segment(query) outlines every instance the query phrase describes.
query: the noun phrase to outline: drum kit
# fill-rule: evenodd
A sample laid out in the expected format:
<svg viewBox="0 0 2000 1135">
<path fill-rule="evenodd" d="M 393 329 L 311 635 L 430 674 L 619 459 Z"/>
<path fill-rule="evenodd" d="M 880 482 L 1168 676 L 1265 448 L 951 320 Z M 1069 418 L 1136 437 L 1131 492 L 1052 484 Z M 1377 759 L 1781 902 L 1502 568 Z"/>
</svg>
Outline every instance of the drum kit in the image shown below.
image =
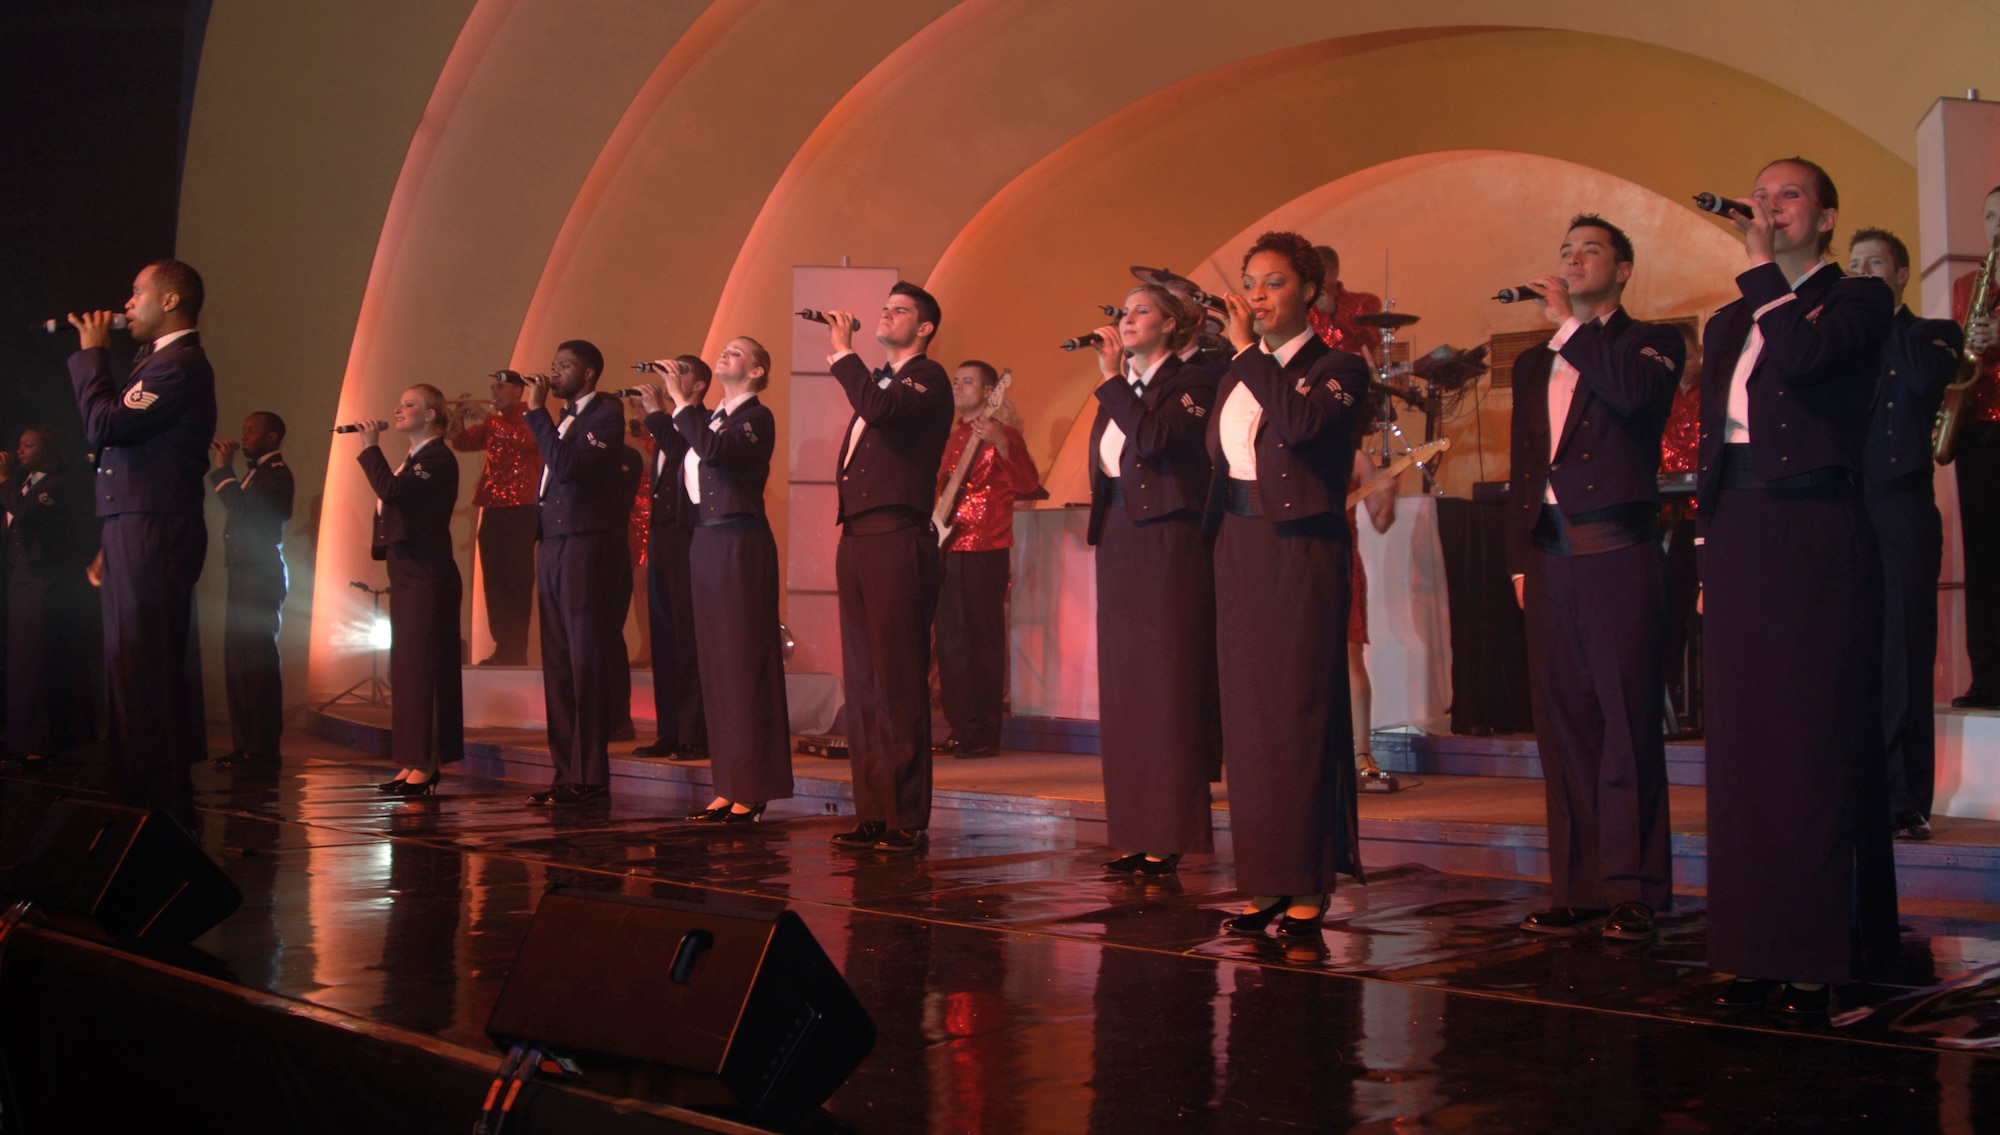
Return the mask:
<svg viewBox="0 0 2000 1135">
<path fill-rule="evenodd" d="M 1391 310 L 1357 316 L 1353 322 L 1374 330 L 1380 339 L 1368 403 L 1372 417 L 1362 432 L 1377 435 L 1366 451 L 1380 468 L 1424 445 L 1439 440 L 1449 396 L 1465 389 L 1486 370 L 1486 344 L 1463 351 L 1445 345 L 1413 361 L 1390 363 L 1389 358 L 1400 331 L 1419 322 L 1421 316 Z M 1219 321 L 1226 309 L 1221 299 L 1211 295 L 1190 280 L 1167 269 L 1133 265 L 1130 273 L 1143 283 L 1166 288 L 1192 301 Z M 1397 424 L 1396 400 L 1423 414 L 1425 421 L 1422 440 L 1414 446 Z M 1428 461 L 1418 461 L 1427 494 L 1441 492 L 1434 476 L 1435 456 Z"/>
</svg>

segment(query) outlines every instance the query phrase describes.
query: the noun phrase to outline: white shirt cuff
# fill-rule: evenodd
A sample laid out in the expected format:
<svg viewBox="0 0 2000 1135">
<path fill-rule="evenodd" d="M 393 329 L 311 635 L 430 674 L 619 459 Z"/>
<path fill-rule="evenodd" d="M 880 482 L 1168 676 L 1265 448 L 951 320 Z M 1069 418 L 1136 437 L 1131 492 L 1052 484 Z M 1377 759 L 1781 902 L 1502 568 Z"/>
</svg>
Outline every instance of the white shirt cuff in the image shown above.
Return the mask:
<svg viewBox="0 0 2000 1135">
<path fill-rule="evenodd" d="M 1582 325 L 1581 321 L 1572 315 L 1561 325 L 1549 341 L 1550 350 L 1559 351 Z"/>
<path fill-rule="evenodd" d="M 857 354 L 855 350 L 850 349 L 832 354 L 828 356 L 828 362 L 830 366 L 836 363 L 841 359 L 845 357 Z"/>
</svg>

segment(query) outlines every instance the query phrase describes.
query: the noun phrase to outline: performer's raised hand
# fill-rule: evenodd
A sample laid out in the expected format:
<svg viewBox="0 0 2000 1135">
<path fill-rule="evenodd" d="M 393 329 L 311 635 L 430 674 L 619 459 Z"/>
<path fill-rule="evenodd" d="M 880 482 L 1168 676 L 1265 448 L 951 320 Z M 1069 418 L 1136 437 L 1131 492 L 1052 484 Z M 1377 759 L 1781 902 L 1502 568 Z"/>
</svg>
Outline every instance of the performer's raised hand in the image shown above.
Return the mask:
<svg viewBox="0 0 2000 1135">
<path fill-rule="evenodd" d="M 1125 366 L 1125 345 L 1115 324 L 1107 324 L 1096 329 L 1097 342 L 1094 348 L 1101 374 L 1105 379 L 1122 378 Z"/>
<path fill-rule="evenodd" d="M 836 355 L 853 350 L 853 336 L 859 321 L 850 312 L 833 310 L 823 312 L 829 328 L 831 352 Z"/>
<path fill-rule="evenodd" d="M 115 313 L 108 311 L 85 312 L 82 316 L 72 313 L 67 316 L 68 322 L 79 332 L 79 350 L 108 347 L 112 320 Z"/>
<path fill-rule="evenodd" d="M 545 374 L 524 375 L 527 384 L 526 395 L 528 408 L 532 411 L 545 409 L 550 395 L 550 377 Z"/>
<path fill-rule="evenodd" d="M 1232 292 L 1225 292 L 1222 297 L 1227 311 L 1224 334 L 1239 352 L 1255 344 L 1254 317 L 1247 299 Z"/>
</svg>

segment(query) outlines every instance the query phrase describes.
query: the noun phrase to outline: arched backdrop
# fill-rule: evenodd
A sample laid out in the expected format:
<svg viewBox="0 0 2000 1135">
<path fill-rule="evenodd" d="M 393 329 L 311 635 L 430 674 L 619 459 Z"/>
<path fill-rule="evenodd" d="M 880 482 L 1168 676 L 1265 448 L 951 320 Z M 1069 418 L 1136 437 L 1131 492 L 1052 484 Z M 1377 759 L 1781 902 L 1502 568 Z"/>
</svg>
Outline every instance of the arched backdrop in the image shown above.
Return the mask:
<svg viewBox="0 0 2000 1135">
<path fill-rule="evenodd" d="M 777 351 L 772 402 L 786 430 L 791 266 L 839 261 L 896 267 L 939 294 L 947 318 L 935 352 L 949 362 L 972 353 L 1012 366 L 1035 457 L 1047 465 L 1091 380 L 1088 360 L 1051 349 L 1126 288 L 1133 261 L 1193 267 L 1226 258 L 1255 226 L 1284 216 L 1344 248 L 1349 283 L 1376 290 L 1387 252 L 1391 292 L 1425 316 L 1417 346 L 1476 338 L 1507 320 L 1482 297 L 1552 248 L 1546 222 L 1590 186 L 1617 197 L 1665 247 L 1642 253 L 1642 274 L 1677 260 L 1718 273 L 1675 285 L 1674 303 L 1726 297 L 1729 250 L 1675 208 L 1697 189 L 1740 190 L 1766 158 L 1803 151 L 1830 167 L 1844 191 L 1843 228 L 1875 223 L 1917 236 L 1914 124 L 1936 96 L 1999 83 L 2000 16 L 1973 0 L 1917 0 L 1886 22 L 1873 5 L 1751 6 L 1709 0 L 1666 6 L 1420 0 L 1380 7 L 1274 0 L 1240 11 L 1207 4 L 1000 0 L 802 4 L 779 0 L 359 0 L 329 7 L 217 2 L 206 39 L 184 179 L 180 250 L 209 276 L 207 335 L 218 368 L 225 416 L 276 408 L 295 424 L 287 452 L 302 485 L 285 640 L 291 698 L 343 687 L 366 669 L 354 580 L 380 577 L 366 556 L 366 499 L 349 442 L 324 440 L 331 421 L 377 411 L 412 380 L 472 391 L 496 365 L 540 366 L 560 338 L 593 338 L 615 365 L 750 333 Z M 202 586 L 208 622 L 220 617 L 219 561 Z M 775 527 L 785 530 L 783 470 L 769 491 Z M 1462 264 L 1439 256 L 1440 235 L 1470 254 Z M 1528 226 L 1520 202 L 1546 206 Z"/>
</svg>

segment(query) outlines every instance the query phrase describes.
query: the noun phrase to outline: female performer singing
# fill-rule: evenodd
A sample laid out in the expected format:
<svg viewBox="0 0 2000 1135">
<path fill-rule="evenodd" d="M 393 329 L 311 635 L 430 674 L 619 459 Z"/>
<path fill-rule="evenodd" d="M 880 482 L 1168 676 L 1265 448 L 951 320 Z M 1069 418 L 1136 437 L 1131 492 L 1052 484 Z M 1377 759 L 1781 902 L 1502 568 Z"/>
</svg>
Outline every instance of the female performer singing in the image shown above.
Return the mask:
<svg viewBox="0 0 2000 1135">
<path fill-rule="evenodd" d="M 1130 852 L 1104 864 L 1114 874 L 1173 875 L 1182 854 L 1212 852 L 1210 783 L 1220 770 L 1221 738 L 1215 659 L 1215 589 L 1210 550 L 1199 521 L 1212 470 L 1204 432 L 1219 378 L 1207 368 L 1184 363 L 1178 355 L 1198 335 L 1203 319 L 1194 307 L 1162 287 L 1143 285 L 1129 292 L 1120 321 L 1097 330 L 1101 382 L 1091 438 L 1089 543 L 1095 546 L 1102 755 L 1109 843 Z"/>
<path fill-rule="evenodd" d="M 664 427 L 656 418 L 671 398 L 674 426 L 690 448 L 682 462 L 682 475 L 697 518 L 689 552 L 696 639 L 715 796 L 708 807 L 686 817 L 692 822 L 741 823 L 757 821 L 769 801 L 793 796 L 788 709 L 783 673 L 776 546 L 765 516 L 763 495 L 775 446 L 775 418 L 756 396 L 767 385 L 770 363 L 766 349 L 754 339 L 740 337 L 726 342 L 713 363 L 713 379 L 721 385 L 724 400 L 711 415 L 698 403 L 692 369 L 674 358 L 655 361 L 667 385 L 640 387 L 649 430 Z"/>
<path fill-rule="evenodd" d="M 1311 331 L 1307 314 L 1323 283 L 1323 262 L 1310 243 L 1297 233 L 1275 231 L 1262 234 L 1242 261 L 1244 295 L 1226 295 L 1228 337 L 1237 350 L 1211 416 L 1206 442 L 1216 469 L 1203 526 L 1216 536 L 1215 565 L 1224 757 L 1229 773 L 1238 887 L 1253 896 L 1244 912 L 1223 922 L 1225 933 L 1257 934 L 1278 918 L 1280 935 L 1316 939 L 1337 872 L 1360 876 L 1346 629 L 1350 605 L 1350 540 L 1344 505 L 1369 367 L 1361 356 L 1328 347 Z"/>
<path fill-rule="evenodd" d="M 400 796 L 432 795 L 441 776 L 440 765 L 462 759 L 463 711 L 458 628 L 462 582 L 453 554 L 449 526 L 458 495 L 458 467 L 455 455 L 441 442 L 449 420 L 444 395 L 432 385 L 418 384 L 401 393 L 391 427 L 410 438 L 410 451 L 393 471 L 379 448 L 379 422 L 356 423 L 365 445 L 357 458 L 377 497 L 372 557 L 386 561 L 390 590 L 390 676 L 393 710 L 392 752 L 402 769 L 396 778 L 379 786 L 384 793 Z"/>
</svg>

